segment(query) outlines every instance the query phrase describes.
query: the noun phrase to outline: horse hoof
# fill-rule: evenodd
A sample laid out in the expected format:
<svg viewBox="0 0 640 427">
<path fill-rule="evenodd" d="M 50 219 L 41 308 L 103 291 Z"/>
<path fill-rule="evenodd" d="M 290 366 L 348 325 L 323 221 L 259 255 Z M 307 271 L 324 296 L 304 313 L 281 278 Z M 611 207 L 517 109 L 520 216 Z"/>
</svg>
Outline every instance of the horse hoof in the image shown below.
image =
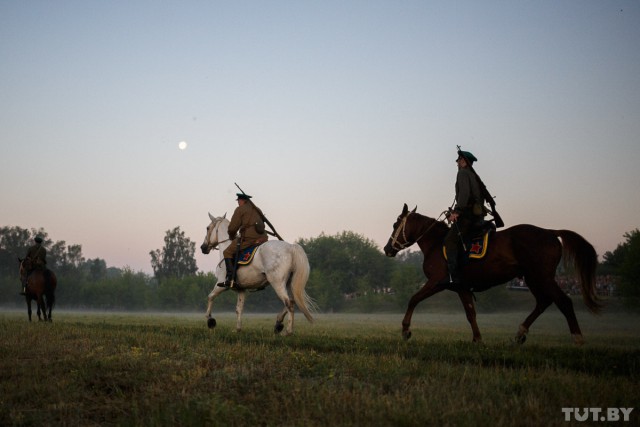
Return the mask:
<svg viewBox="0 0 640 427">
<path fill-rule="evenodd" d="M 216 327 L 216 320 L 213 318 L 209 318 L 207 321 L 207 325 L 209 329 L 212 329 Z"/>
<path fill-rule="evenodd" d="M 408 331 L 403 331 L 402 335 L 403 335 L 404 340 L 406 341 L 410 339 L 412 334 L 411 331 L 410 331 L 406 330 Z"/>
<path fill-rule="evenodd" d="M 516 336 L 514 340 L 515 344 L 520 345 L 524 344 L 527 338 L 527 336 L 525 335 L 518 335 L 520 336 Z"/>
<path fill-rule="evenodd" d="M 284 329 L 284 325 L 281 323 L 276 323 L 275 327 L 274 328 L 274 333 L 278 334 Z"/>
</svg>

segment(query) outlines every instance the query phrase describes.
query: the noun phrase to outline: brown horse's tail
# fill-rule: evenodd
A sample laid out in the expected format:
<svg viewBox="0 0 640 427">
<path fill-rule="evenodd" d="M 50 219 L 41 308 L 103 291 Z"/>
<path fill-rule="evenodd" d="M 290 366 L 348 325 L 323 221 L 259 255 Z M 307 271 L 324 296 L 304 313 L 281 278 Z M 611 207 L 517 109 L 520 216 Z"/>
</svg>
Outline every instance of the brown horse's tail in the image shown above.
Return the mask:
<svg viewBox="0 0 640 427">
<path fill-rule="evenodd" d="M 44 273 L 45 281 L 45 297 L 46 295 L 48 305 L 52 308 L 55 304 L 55 292 L 57 285 L 57 277 L 53 271 L 46 269 Z"/>
<path fill-rule="evenodd" d="M 579 278 L 581 287 L 583 300 L 589 311 L 595 314 L 599 313 L 604 306 L 597 294 L 596 289 L 596 270 L 598 263 L 595 248 L 585 239 L 581 235 L 569 230 L 553 230 L 554 234 L 562 239 L 564 261 L 568 266 L 573 260 L 573 265 Z"/>
</svg>

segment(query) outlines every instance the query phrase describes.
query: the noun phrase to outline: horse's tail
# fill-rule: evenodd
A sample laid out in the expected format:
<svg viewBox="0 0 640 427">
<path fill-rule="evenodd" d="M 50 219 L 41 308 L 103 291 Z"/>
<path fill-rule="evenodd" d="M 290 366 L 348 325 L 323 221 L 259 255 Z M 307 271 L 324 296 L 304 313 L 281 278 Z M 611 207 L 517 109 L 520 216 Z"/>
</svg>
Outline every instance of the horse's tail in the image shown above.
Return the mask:
<svg viewBox="0 0 640 427">
<path fill-rule="evenodd" d="M 297 244 L 292 244 L 293 252 L 293 259 L 292 274 L 290 284 L 293 297 L 296 304 L 302 313 L 304 314 L 308 321 L 313 322 L 313 318 L 310 311 L 316 311 L 316 305 L 312 298 L 306 293 L 305 288 L 310 272 L 310 268 L 307 256 L 302 247 Z"/>
<path fill-rule="evenodd" d="M 44 295 L 46 298 L 48 306 L 53 307 L 55 304 L 55 292 L 57 285 L 57 277 L 54 272 L 47 268 L 43 273 L 44 285 Z"/>
<path fill-rule="evenodd" d="M 599 313 L 604 306 L 597 294 L 596 289 L 596 270 L 598 263 L 595 248 L 585 239 L 581 235 L 569 230 L 554 230 L 554 234 L 562 239 L 564 261 L 568 264 L 572 261 L 577 274 L 580 280 L 583 300 L 589 311 L 595 314 Z"/>
</svg>

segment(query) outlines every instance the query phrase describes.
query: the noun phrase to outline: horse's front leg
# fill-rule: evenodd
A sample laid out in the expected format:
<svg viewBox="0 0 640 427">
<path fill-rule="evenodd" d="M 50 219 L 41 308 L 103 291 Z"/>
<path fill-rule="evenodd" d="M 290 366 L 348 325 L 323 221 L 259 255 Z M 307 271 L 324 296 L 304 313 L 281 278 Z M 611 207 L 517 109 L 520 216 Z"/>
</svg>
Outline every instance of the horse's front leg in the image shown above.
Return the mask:
<svg viewBox="0 0 640 427">
<path fill-rule="evenodd" d="M 410 326 L 413 312 L 418 304 L 425 299 L 443 290 L 443 288 L 434 285 L 430 285 L 429 281 L 427 281 L 418 292 L 415 293 L 411 298 L 408 304 L 408 307 L 402 322 L 402 334 L 404 339 L 407 340 L 411 337 L 411 333 Z M 433 283 L 438 283 L 437 281 L 433 281 Z"/>
<path fill-rule="evenodd" d="M 37 300 L 37 313 L 39 321 L 42 321 L 41 312 L 45 317 L 44 321 L 45 319 L 46 321 L 46 310 L 44 304 L 43 297 L 39 296 Z"/>
<path fill-rule="evenodd" d="M 46 319 L 48 322 L 52 322 L 52 304 L 49 303 L 49 301 L 47 301 L 47 314 Z"/>
<path fill-rule="evenodd" d="M 209 293 L 208 298 L 208 302 L 205 317 L 207 320 L 207 324 L 209 328 L 214 328 L 216 325 L 216 321 L 211 315 L 214 300 L 222 293 L 228 290 L 229 288 L 217 286 L 214 286 L 213 290 Z"/>
<path fill-rule="evenodd" d="M 473 342 L 482 342 L 482 338 L 476 319 L 476 313 L 474 304 L 473 299 L 473 294 L 468 291 L 462 291 L 457 293 L 464 307 L 467 319 L 471 326 L 473 334 Z"/>
<path fill-rule="evenodd" d="M 32 320 L 32 309 L 31 300 L 28 296 L 27 299 L 28 313 L 29 322 L 33 321 Z"/>
<path fill-rule="evenodd" d="M 237 291 L 238 295 L 237 294 L 236 313 L 237 317 L 236 326 L 236 330 L 237 332 L 241 331 L 242 323 L 242 315 L 246 296 L 246 292 L 244 291 Z"/>
</svg>

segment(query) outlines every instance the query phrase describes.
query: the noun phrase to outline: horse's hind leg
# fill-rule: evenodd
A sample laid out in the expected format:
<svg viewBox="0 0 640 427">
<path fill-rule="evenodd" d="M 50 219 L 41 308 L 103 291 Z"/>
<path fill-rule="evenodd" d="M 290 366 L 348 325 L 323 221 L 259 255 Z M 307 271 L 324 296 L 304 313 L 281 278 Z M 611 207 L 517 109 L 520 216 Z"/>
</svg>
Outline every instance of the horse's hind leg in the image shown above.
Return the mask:
<svg viewBox="0 0 640 427">
<path fill-rule="evenodd" d="M 552 291 L 552 295 L 553 301 L 563 314 L 567 320 L 570 331 L 574 340 L 575 344 L 581 345 L 584 344 L 584 339 L 581 332 L 575 313 L 572 300 L 562 291 L 558 285 L 554 282 L 554 287 Z"/>
<path fill-rule="evenodd" d="M 289 314 L 289 318 L 287 320 L 286 335 L 291 335 L 293 332 L 294 310 L 294 303 L 289 297 L 288 293 L 286 289 L 286 285 L 283 281 L 278 285 L 274 285 L 272 281 L 272 286 L 274 290 L 283 303 L 284 307 L 283 311 L 277 316 L 275 331 L 277 333 L 283 329 L 282 324 L 286 315 Z"/>
<path fill-rule="evenodd" d="M 274 333 L 278 334 L 279 333 L 284 329 L 284 325 L 283 322 L 285 317 L 288 312 L 288 308 L 285 306 L 281 313 L 279 313 L 276 319 L 276 323 L 274 327 Z"/>
<path fill-rule="evenodd" d="M 567 320 L 572 335 L 576 344 L 583 344 L 584 342 L 573 307 L 572 301 L 561 289 L 557 284 L 554 279 L 551 279 L 551 283 L 543 287 L 545 290 L 541 291 L 539 286 L 535 284 L 528 284 L 529 288 L 536 298 L 536 306 L 532 312 L 520 326 L 516 338 L 516 343 L 523 343 L 526 339 L 529 328 L 533 323 L 549 306 L 553 301 L 563 314 Z"/>
<path fill-rule="evenodd" d="M 536 300 L 536 305 L 534 309 L 520 326 L 516 335 L 515 340 L 516 344 L 523 344 L 526 340 L 527 334 L 530 327 L 533 323 L 546 309 L 551 303 L 551 299 L 545 295 L 541 295 L 534 293 Z M 532 293 L 536 291 L 532 291 Z"/>
</svg>

